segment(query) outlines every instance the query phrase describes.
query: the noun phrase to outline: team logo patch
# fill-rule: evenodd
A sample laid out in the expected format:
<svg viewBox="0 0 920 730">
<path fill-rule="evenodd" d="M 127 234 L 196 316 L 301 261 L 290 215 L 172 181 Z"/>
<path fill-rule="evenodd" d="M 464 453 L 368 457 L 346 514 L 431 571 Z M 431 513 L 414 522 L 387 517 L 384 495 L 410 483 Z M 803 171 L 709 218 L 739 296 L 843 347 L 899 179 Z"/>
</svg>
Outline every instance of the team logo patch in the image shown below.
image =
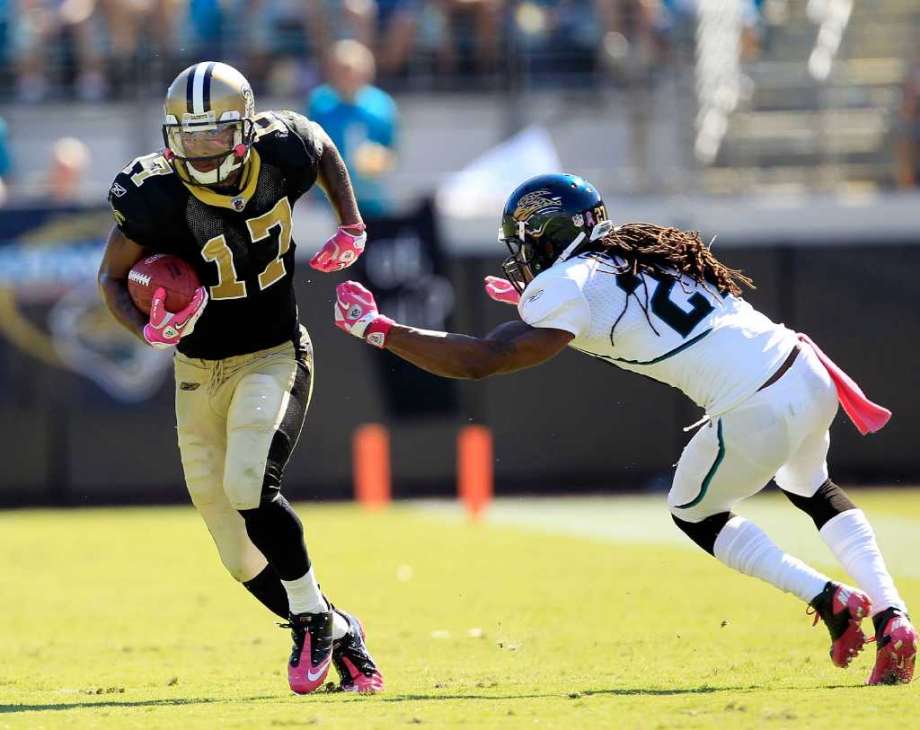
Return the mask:
<svg viewBox="0 0 920 730">
<path fill-rule="evenodd" d="M 549 190 L 537 190 L 523 196 L 520 200 L 513 214 L 513 218 L 517 221 L 524 221 L 525 222 L 535 214 L 549 212 L 556 210 L 561 210 L 561 198 L 557 196 L 552 196 Z"/>
<path fill-rule="evenodd" d="M 112 187 L 110 192 L 114 196 L 118 198 L 124 196 L 127 192 L 127 190 L 117 182 L 115 182 Z"/>
</svg>

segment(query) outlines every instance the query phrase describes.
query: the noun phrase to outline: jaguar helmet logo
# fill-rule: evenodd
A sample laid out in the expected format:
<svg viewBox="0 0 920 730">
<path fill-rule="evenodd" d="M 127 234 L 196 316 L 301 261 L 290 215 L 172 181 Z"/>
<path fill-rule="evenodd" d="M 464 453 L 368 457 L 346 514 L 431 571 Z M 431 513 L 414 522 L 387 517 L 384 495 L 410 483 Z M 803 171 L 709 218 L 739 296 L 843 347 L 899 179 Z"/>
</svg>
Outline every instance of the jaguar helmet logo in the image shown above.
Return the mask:
<svg viewBox="0 0 920 730">
<path fill-rule="evenodd" d="M 549 190 L 537 190 L 526 194 L 519 200 L 513 215 L 515 221 L 526 224 L 534 215 L 562 210 L 561 197 L 552 195 Z M 533 229 L 528 226 L 527 232 L 534 236 L 539 236 L 543 231 Z"/>
</svg>

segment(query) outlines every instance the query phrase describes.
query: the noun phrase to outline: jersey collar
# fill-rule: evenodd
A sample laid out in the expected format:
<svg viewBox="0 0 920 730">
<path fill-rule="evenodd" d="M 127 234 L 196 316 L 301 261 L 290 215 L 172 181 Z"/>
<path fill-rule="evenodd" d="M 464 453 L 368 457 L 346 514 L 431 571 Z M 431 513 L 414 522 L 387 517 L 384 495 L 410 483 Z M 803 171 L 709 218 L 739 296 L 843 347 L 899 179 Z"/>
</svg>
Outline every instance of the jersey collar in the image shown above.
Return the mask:
<svg viewBox="0 0 920 730">
<path fill-rule="evenodd" d="M 225 195 L 202 185 L 193 185 L 183 181 L 183 183 L 192 195 L 206 205 L 226 208 L 238 212 L 242 212 L 255 192 L 258 182 L 261 166 L 261 159 L 257 151 L 253 147 L 250 151 L 250 158 L 247 164 L 247 173 L 246 183 L 242 191 L 233 195 Z"/>
</svg>

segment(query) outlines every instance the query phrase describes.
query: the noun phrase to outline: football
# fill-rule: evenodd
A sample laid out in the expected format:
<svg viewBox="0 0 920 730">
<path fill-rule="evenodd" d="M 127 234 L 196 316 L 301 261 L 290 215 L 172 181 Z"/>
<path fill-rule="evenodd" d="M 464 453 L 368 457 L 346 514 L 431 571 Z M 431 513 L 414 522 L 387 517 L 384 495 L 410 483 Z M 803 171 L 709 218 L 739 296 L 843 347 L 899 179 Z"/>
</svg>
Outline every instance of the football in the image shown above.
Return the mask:
<svg viewBox="0 0 920 730">
<path fill-rule="evenodd" d="M 137 262 L 128 274 L 128 289 L 135 306 L 145 313 L 149 313 L 152 296 L 160 286 L 167 291 L 165 306 L 169 312 L 178 312 L 189 304 L 197 288 L 201 286 L 199 278 L 192 266 L 182 259 L 172 255 L 157 254 L 145 258 Z"/>
</svg>

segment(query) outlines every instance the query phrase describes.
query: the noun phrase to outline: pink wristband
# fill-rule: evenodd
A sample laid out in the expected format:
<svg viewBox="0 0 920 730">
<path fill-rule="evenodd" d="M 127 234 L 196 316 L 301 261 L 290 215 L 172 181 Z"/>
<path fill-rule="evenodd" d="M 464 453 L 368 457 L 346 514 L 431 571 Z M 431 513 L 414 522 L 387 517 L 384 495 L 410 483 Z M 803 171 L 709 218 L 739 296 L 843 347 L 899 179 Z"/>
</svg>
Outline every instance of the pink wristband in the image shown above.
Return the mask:
<svg viewBox="0 0 920 730">
<path fill-rule="evenodd" d="M 384 348 L 386 344 L 386 340 L 395 322 L 391 319 L 383 315 L 378 315 L 367 327 L 364 334 L 364 338 L 367 343 L 380 349 Z"/>
</svg>

